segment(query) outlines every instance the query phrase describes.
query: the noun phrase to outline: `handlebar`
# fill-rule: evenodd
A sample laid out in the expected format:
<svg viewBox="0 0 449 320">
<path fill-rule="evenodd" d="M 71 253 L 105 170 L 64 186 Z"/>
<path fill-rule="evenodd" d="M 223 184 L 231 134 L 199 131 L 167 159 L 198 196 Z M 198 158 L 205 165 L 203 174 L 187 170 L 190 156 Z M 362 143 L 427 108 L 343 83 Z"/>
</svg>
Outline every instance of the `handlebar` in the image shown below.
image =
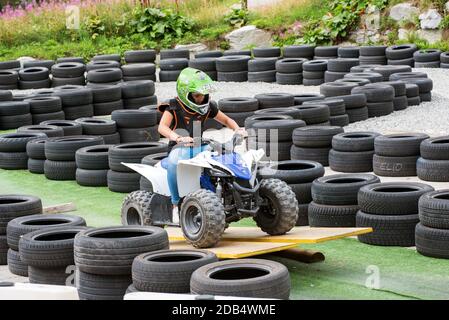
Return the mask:
<svg viewBox="0 0 449 320">
<path fill-rule="evenodd" d="M 178 143 L 178 145 L 183 146 L 189 147 L 196 146 L 208 145 L 214 150 L 234 150 L 234 148 L 238 145 L 242 144 L 244 142 L 243 141 L 247 138 L 242 135 L 238 134 L 234 134 L 232 138 L 232 139 L 227 142 L 223 143 L 221 143 L 213 139 L 197 137 L 193 138 L 193 142 L 184 142 Z"/>
</svg>

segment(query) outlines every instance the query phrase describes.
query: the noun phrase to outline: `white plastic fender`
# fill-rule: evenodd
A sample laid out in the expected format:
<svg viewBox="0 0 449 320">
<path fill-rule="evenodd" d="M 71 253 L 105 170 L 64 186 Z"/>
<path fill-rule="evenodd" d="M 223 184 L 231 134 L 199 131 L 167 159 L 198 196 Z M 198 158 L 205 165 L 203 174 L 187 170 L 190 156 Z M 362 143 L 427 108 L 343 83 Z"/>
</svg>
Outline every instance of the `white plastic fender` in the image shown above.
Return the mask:
<svg viewBox="0 0 449 320">
<path fill-rule="evenodd" d="M 177 171 L 178 188 L 179 196 L 183 197 L 192 192 L 201 189 L 200 178 L 204 168 L 208 168 L 212 169 L 212 167 L 209 163 L 211 154 L 209 151 L 203 151 L 193 158 L 186 160 L 181 160 L 178 162 Z"/>
<path fill-rule="evenodd" d="M 14 286 L 0 286 L 0 300 L 79 300 L 77 288 L 69 286 L 49 285 L 34 284 L 24 283 L 14 283 Z"/>
<path fill-rule="evenodd" d="M 132 292 L 134 293 L 129 293 L 124 296 L 124 300 L 196 300 L 201 299 L 202 296 L 197 295 L 185 294 L 170 294 L 166 293 L 146 292 Z M 207 296 L 215 300 L 274 300 L 276 299 L 256 298 L 243 297 L 225 296 Z M 203 296 L 205 300 L 206 296 Z"/>
<path fill-rule="evenodd" d="M 168 185 L 167 175 L 167 171 L 163 168 L 157 165 L 153 166 L 143 164 L 129 163 L 121 163 L 124 165 L 140 174 L 151 182 L 153 188 L 153 192 L 166 196 L 170 196 L 170 193 Z"/>
</svg>

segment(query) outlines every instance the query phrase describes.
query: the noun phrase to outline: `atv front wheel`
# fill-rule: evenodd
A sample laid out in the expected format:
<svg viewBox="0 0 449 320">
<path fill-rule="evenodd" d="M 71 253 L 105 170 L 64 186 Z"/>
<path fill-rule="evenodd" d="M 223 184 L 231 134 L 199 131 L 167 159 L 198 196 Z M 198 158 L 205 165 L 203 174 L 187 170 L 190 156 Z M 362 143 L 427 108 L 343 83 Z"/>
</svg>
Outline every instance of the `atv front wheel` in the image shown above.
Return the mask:
<svg viewBox="0 0 449 320">
<path fill-rule="evenodd" d="M 200 189 L 200 190 L 193 192 L 186 196 L 181 205 L 180 218 L 181 227 L 186 240 L 196 248 L 205 248 L 212 247 L 218 243 L 225 228 L 226 223 L 225 218 L 224 208 L 220 200 L 216 194 L 208 190 Z"/>
<path fill-rule="evenodd" d="M 298 218 L 298 203 L 295 195 L 292 190 L 285 182 L 278 179 L 263 179 L 258 193 L 267 204 L 262 205 L 258 213 L 254 218 L 257 225 L 263 231 L 271 235 L 281 235 L 291 230 L 295 225 Z"/>
</svg>

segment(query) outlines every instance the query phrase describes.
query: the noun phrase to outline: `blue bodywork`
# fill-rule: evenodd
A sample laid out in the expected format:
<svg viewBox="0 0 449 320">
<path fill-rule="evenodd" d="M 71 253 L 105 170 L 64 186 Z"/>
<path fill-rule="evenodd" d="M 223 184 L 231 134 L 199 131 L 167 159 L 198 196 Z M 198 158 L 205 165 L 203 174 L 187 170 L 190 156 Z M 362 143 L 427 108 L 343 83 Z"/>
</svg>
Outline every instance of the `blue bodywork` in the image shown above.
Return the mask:
<svg viewBox="0 0 449 320">
<path fill-rule="evenodd" d="M 237 178 L 245 180 L 251 180 L 251 174 L 250 170 L 246 166 L 243 160 L 239 154 L 232 152 L 234 153 L 227 153 L 217 156 L 212 157 L 212 159 L 222 164 L 228 168 Z"/>
</svg>

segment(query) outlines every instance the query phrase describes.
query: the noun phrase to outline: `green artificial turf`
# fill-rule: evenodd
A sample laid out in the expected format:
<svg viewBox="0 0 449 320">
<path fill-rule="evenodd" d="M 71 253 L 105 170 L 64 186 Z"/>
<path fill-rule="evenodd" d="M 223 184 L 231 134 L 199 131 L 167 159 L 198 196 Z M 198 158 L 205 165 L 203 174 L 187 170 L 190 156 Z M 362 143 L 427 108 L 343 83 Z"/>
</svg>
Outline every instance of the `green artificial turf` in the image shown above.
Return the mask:
<svg viewBox="0 0 449 320">
<path fill-rule="evenodd" d="M 343 239 L 314 245 L 304 245 L 303 248 L 321 251 L 325 254 L 326 260 L 320 263 L 306 264 L 270 255 L 265 257 L 279 261 L 288 266 L 291 276 L 292 284 L 291 299 L 447 299 L 449 295 L 449 260 L 434 259 L 421 256 L 413 249 L 370 246 L 360 243 L 355 239 Z M 43 175 L 36 175 L 24 170 L 8 171 L 0 169 L 0 194 L 30 194 L 40 197 L 45 205 L 73 202 L 77 205 L 77 211 L 73 213 L 85 217 L 89 226 L 97 226 L 116 225 L 120 224 L 120 206 L 126 194 L 113 193 L 106 188 L 92 188 L 78 186 L 75 181 L 65 182 L 47 180 Z M 379 269 L 380 289 L 370 289 L 364 286 L 370 274 L 365 273 L 369 266 L 375 266 Z M 243 226 L 254 225 L 249 218 L 233 225 Z"/>
</svg>

